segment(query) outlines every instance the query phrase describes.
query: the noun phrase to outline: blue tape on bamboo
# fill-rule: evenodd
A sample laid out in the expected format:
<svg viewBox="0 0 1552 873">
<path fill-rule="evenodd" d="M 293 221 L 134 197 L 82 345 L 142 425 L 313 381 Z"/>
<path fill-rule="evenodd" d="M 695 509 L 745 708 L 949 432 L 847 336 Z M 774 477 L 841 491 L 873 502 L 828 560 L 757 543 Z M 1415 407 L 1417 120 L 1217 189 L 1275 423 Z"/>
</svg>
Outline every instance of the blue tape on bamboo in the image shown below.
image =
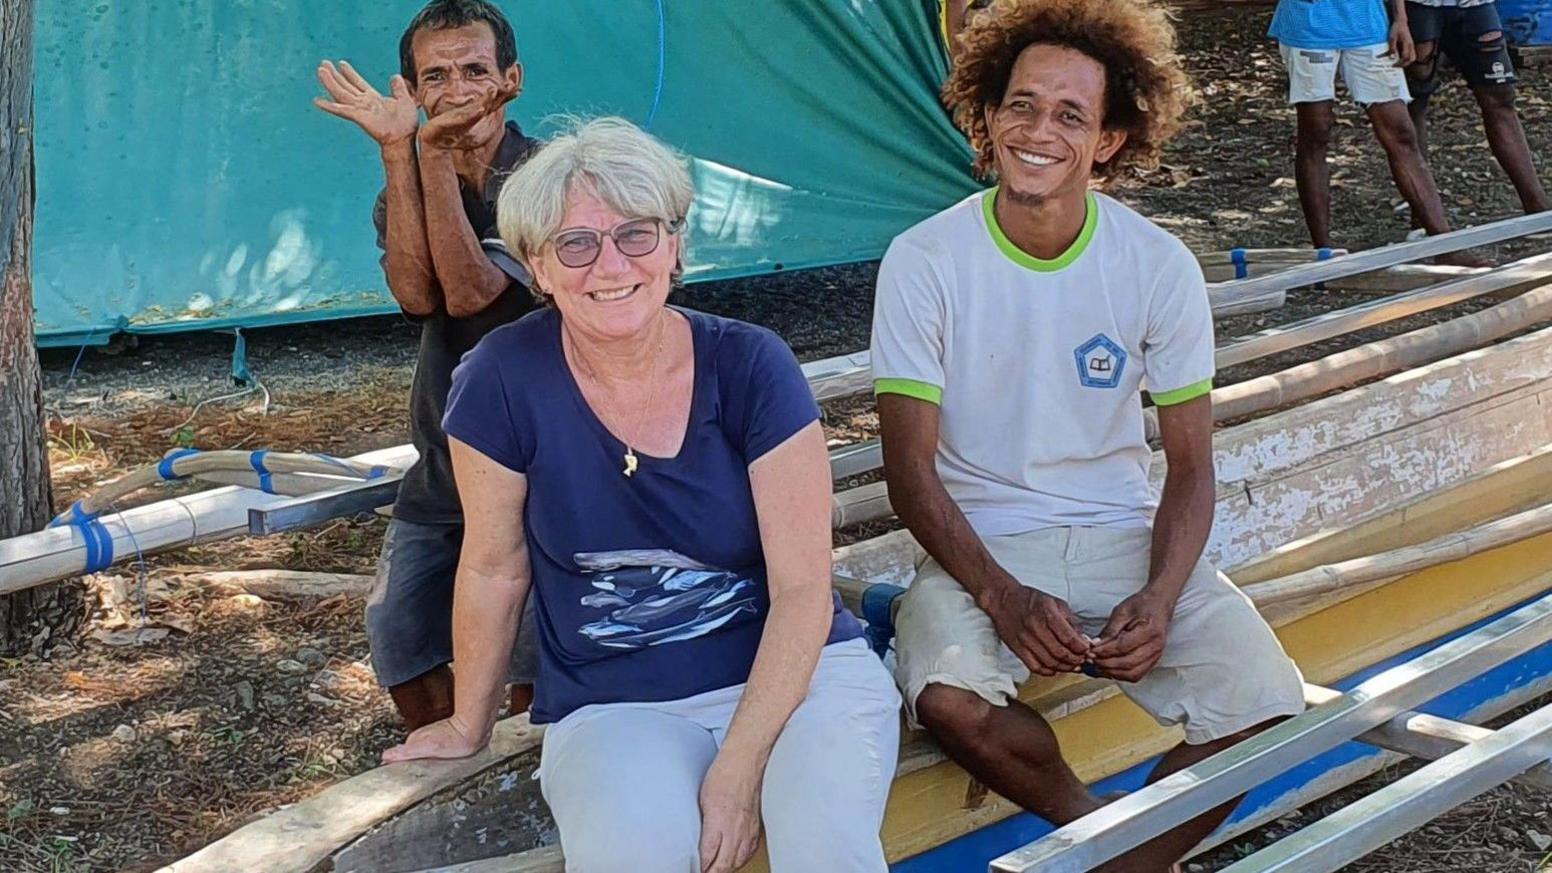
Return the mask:
<svg viewBox="0 0 1552 873">
<path fill-rule="evenodd" d="M 1328 248 L 1319 248 L 1316 254 L 1316 261 L 1323 261 L 1331 259 L 1334 255 L 1332 249 Z"/>
<path fill-rule="evenodd" d="M 1235 266 L 1235 279 L 1242 279 L 1247 278 L 1249 274 L 1248 267 L 1248 252 L 1242 248 L 1235 248 L 1230 251 L 1230 255 L 1231 263 Z"/>
<path fill-rule="evenodd" d="M 865 635 L 870 646 L 879 657 L 883 657 L 887 652 L 894 635 L 893 614 L 893 606 L 896 599 L 903 594 L 905 589 L 894 585 L 880 583 L 871 585 L 864 589 L 861 602 L 862 618 L 866 624 Z"/>
<path fill-rule="evenodd" d="M 260 450 L 251 453 L 249 459 L 250 465 L 258 475 L 259 488 L 265 493 L 274 494 L 272 477 L 271 473 L 264 464 L 264 459 L 269 452 L 265 450 Z"/>
<path fill-rule="evenodd" d="M 383 477 L 388 473 L 390 468 L 384 465 L 374 465 L 369 471 L 367 475 L 367 480 L 372 480 Z"/>
<path fill-rule="evenodd" d="M 50 527 L 68 526 L 77 528 L 81 533 L 85 550 L 83 573 L 97 573 L 112 566 L 114 556 L 113 537 L 98 519 L 97 513 L 87 513 L 79 500 L 72 504 L 68 513 L 62 514 L 50 522 Z"/>
<path fill-rule="evenodd" d="M 178 459 L 199 454 L 200 450 L 189 448 L 183 448 L 172 451 L 161 460 L 157 467 L 158 475 L 165 481 L 174 481 L 187 478 L 186 475 L 177 474 L 174 469 L 174 464 Z"/>
</svg>

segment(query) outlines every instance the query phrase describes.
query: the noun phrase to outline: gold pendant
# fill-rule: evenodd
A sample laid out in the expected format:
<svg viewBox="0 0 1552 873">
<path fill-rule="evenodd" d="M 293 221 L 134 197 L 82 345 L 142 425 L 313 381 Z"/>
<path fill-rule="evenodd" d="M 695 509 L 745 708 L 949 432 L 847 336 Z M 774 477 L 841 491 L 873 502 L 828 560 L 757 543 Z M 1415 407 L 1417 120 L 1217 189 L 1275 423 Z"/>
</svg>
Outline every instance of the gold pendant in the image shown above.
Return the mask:
<svg viewBox="0 0 1552 873">
<path fill-rule="evenodd" d="M 623 458 L 625 465 L 622 474 L 628 478 L 631 477 L 638 468 L 638 460 L 631 448 L 627 445 L 627 450 Z"/>
</svg>

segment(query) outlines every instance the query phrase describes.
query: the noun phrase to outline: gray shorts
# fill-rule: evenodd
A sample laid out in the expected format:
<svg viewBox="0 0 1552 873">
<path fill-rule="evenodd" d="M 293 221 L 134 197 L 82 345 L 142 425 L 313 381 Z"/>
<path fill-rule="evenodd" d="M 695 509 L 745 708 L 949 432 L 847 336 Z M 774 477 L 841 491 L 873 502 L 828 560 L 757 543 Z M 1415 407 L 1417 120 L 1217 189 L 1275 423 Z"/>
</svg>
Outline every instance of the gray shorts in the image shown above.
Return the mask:
<svg viewBox="0 0 1552 873">
<path fill-rule="evenodd" d="M 452 661 L 452 609 L 454 580 L 464 532 L 463 524 L 424 524 L 395 519 L 390 522 L 379 557 L 376 579 L 365 608 L 365 622 L 372 664 L 380 685 L 389 687 L 401 684 Z M 508 680 L 513 683 L 533 683 L 538 667 L 538 641 L 530 596 L 509 667 Z"/>
<path fill-rule="evenodd" d="M 1295 715 L 1304 711 L 1303 678 L 1251 601 L 1205 559 L 1200 560 L 1180 595 L 1159 664 L 1137 683 L 1118 682 L 1119 690 L 1163 725 L 1182 725 L 1188 742 L 1198 744 L 1228 736 L 1277 716 Z M 896 616 L 897 677 L 913 725 L 916 699 L 928 684 L 943 684 L 971 691 L 994 705 L 1006 705 L 1031 673 L 997 636 L 990 619 L 959 584 L 930 558 L 919 570 Z M 1024 585 L 1065 600 L 1078 617 L 1082 633 L 1098 636 L 1116 604 L 1141 589 L 1148 579 L 1152 534 L 1148 528 L 1069 527 L 982 538 L 995 560 Z"/>
</svg>

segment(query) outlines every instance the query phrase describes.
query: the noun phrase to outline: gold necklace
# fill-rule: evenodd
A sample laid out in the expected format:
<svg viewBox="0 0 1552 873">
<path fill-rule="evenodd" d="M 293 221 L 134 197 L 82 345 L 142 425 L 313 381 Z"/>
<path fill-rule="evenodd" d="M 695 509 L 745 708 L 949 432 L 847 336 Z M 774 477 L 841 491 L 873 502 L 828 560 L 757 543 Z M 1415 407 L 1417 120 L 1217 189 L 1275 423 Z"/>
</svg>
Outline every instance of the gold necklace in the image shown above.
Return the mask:
<svg viewBox="0 0 1552 873">
<path fill-rule="evenodd" d="M 647 412 L 652 408 L 657 388 L 657 370 L 666 337 L 667 328 L 660 311 L 658 320 L 659 330 L 659 337 L 654 354 L 650 376 L 651 387 L 645 403 L 636 417 L 634 429 L 639 432 Z M 580 354 L 573 339 L 572 345 L 577 360 L 582 363 L 589 381 L 593 383 L 598 392 L 605 410 L 610 418 L 617 418 L 606 389 L 589 362 Z M 622 472 L 625 477 L 631 478 L 639 466 L 639 461 L 628 440 L 620 438 L 626 449 L 622 458 L 624 465 Z"/>
</svg>

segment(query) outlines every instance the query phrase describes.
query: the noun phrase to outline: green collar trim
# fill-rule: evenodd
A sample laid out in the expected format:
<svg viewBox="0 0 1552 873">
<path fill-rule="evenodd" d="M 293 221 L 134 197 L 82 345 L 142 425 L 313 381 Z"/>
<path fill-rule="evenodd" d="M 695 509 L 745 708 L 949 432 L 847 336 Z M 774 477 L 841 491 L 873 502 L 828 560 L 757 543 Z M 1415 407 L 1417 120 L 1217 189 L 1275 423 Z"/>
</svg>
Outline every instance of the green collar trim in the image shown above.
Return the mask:
<svg viewBox="0 0 1552 873">
<path fill-rule="evenodd" d="M 1046 260 L 1035 257 L 1022 250 L 1007 237 L 997 221 L 995 210 L 995 200 L 999 188 L 993 187 L 982 196 L 982 210 L 988 230 L 997 248 L 1014 263 L 1025 268 L 1040 272 L 1055 272 L 1066 268 L 1081 256 L 1091 242 L 1096 230 L 1098 221 L 1098 205 L 1094 194 L 1090 191 L 1086 196 L 1086 215 L 1084 223 L 1077 237 L 1067 250 L 1054 259 Z"/>
</svg>

